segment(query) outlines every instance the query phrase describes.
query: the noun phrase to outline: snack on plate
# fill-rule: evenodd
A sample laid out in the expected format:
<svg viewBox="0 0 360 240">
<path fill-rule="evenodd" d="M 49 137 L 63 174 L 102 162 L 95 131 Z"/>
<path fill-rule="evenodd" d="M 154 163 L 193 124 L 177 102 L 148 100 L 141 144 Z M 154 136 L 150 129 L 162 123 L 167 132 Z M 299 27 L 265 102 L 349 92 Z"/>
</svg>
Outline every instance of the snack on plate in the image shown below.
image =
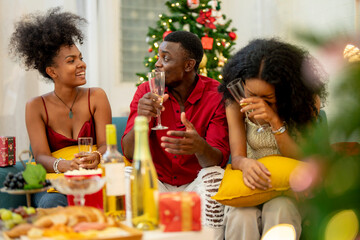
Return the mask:
<svg viewBox="0 0 360 240">
<path fill-rule="evenodd" d="M 28 239 L 41 239 L 47 237 L 51 239 L 97 239 L 115 235 L 119 237 L 132 235 L 131 233 L 119 227 L 119 226 L 111 217 L 107 217 L 102 211 L 96 208 L 83 206 L 70 206 L 66 207 L 60 207 L 52 209 L 40 209 L 38 210 L 40 217 L 35 220 L 33 224 L 21 224 L 4 233 L 9 237 L 14 238 L 26 235 Z"/>
<path fill-rule="evenodd" d="M 101 176 L 102 172 L 102 170 L 101 168 L 95 169 L 87 169 L 81 168 L 78 170 L 74 170 L 68 171 L 63 174 L 66 176 L 86 176 L 97 175 Z"/>
</svg>

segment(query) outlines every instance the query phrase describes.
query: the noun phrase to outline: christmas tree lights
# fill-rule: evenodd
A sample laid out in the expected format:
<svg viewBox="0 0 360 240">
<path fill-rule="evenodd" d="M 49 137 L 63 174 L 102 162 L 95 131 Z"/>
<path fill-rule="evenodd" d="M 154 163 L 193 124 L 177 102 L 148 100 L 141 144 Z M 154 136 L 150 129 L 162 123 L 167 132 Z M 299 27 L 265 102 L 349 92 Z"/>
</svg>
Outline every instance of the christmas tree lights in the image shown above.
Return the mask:
<svg viewBox="0 0 360 240">
<path fill-rule="evenodd" d="M 231 55 L 236 38 L 235 28 L 230 28 L 231 20 L 226 20 L 226 16 L 221 13 L 220 1 L 214 0 L 171 0 L 164 3 L 169 10 L 170 14 L 163 13 L 158 16 L 159 18 L 156 23 L 156 27 L 150 27 L 147 34 L 146 41 L 149 44 L 148 53 L 143 62 L 145 67 L 150 71 L 154 69 L 158 56 L 158 48 L 166 35 L 174 31 L 189 31 L 195 34 L 201 39 L 204 49 L 204 56 L 199 68 L 199 73 L 217 80 L 221 81 L 222 78 L 221 73 L 223 67 Z M 139 78 L 138 85 L 147 80 L 147 73 L 136 73 Z"/>
</svg>

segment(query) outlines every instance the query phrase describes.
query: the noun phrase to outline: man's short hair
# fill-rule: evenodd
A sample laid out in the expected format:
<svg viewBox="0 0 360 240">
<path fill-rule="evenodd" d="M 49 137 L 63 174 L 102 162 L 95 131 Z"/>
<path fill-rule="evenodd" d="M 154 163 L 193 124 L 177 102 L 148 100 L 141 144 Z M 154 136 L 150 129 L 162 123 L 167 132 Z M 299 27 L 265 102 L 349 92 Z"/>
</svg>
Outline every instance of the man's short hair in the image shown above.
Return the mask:
<svg viewBox="0 0 360 240">
<path fill-rule="evenodd" d="M 198 68 L 203 56 L 204 52 L 202 44 L 198 36 L 190 32 L 184 31 L 176 31 L 167 35 L 164 39 L 164 41 L 180 43 L 184 49 L 189 55 L 189 57 L 195 59 L 196 63 L 194 67 L 194 68 L 196 72 Z"/>
</svg>

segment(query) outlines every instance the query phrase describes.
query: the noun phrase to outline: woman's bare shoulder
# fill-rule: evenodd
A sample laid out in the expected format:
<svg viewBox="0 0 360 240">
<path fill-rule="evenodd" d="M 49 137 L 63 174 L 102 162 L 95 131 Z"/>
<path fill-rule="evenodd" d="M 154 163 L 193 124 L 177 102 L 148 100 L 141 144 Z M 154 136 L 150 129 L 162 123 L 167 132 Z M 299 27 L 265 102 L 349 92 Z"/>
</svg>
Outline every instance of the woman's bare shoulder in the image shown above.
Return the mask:
<svg viewBox="0 0 360 240">
<path fill-rule="evenodd" d="M 106 93 L 102 88 L 97 87 L 93 87 L 91 88 L 90 89 L 90 97 L 93 98 L 98 99 L 102 99 L 107 98 L 107 94 Z"/>
<path fill-rule="evenodd" d="M 93 95 L 104 95 L 104 94 L 106 95 L 105 91 L 101 88 L 99 87 L 91 87 L 90 90 L 90 94 Z"/>
<path fill-rule="evenodd" d="M 34 97 L 28 100 L 26 104 L 27 107 L 33 108 L 37 108 L 42 105 L 43 105 L 42 97 L 43 98 L 47 98 L 45 97 L 49 94 L 44 94 L 46 95 L 38 96 Z"/>
</svg>

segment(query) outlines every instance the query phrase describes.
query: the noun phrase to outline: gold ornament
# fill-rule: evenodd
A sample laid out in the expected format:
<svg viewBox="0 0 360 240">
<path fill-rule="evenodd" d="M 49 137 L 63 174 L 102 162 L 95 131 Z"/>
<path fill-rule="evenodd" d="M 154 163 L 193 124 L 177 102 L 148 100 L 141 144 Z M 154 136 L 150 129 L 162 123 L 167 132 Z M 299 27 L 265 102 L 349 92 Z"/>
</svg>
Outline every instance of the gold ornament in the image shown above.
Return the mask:
<svg viewBox="0 0 360 240">
<path fill-rule="evenodd" d="M 206 68 L 200 68 L 200 75 L 207 76 L 207 72 Z"/>
<path fill-rule="evenodd" d="M 203 57 L 199 65 L 199 68 L 203 68 L 206 67 L 207 61 L 208 60 L 206 55 L 204 52 Z"/>
<path fill-rule="evenodd" d="M 224 67 L 225 63 L 225 58 L 222 53 L 221 51 L 218 58 L 219 59 L 218 62 L 218 66 L 220 67 Z"/>
<path fill-rule="evenodd" d="M 359 48 L 353 45 L 349 44 L 345 47 L 343 54 L 344 58 L 348 60 L 350 62 L 359 62 L 360 60 L 360 52 Z"/>
<path fill-rule="evenodd" d="M 207 61 L 208 60 L 206 54 L 204 53 L 203 57 L 199 65 L 200 74 L 204 76 L 207 76 L 207 71 L 206 67 Z"/>
</svg>

